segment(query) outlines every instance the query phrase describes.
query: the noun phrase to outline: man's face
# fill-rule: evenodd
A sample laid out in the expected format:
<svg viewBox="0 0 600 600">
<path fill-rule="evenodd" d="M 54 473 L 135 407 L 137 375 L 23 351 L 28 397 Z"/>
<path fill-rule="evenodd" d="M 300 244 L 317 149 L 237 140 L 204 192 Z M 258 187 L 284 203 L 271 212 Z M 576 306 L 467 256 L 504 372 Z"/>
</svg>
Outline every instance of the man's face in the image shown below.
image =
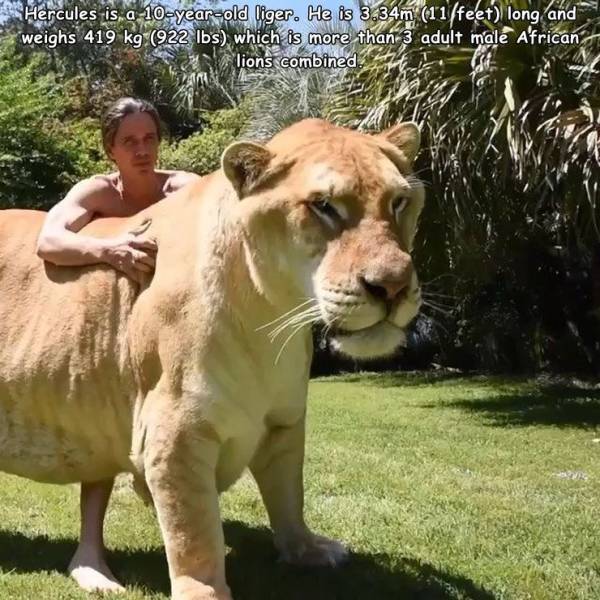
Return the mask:
<svg viewBox="0 0 600 600">
<path fill-rule="evenodd" d="M 159 138 L 155 123 L 151 116 L 146 113 L 140 112 L 128 115 L 121 121 L 115 136 L 113 144 L 109 150 L 109 155 L 115 162 L 120 171 L 143 173 L 153 172 L 158 158 Z"/>
</svg>

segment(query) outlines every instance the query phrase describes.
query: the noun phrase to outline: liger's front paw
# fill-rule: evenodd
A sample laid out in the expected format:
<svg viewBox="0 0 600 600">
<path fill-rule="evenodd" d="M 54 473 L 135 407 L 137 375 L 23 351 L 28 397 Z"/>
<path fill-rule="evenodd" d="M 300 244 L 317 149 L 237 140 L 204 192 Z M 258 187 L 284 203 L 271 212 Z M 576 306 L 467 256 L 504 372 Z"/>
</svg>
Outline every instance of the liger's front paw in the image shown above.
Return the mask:
<svg viewBox="0 0 600 600">
<path fill-rule="evenodd" d="M 335 567 L 342 564 L 348 560 L 349 553 L 343 544 L 335 540 L 309 533 L 305 536 L 286 541 L 278 545 L 280 552 L 281 560 L 293 564 L 303 566 L 326 566 Z"/>
<path fill-rule="evenodd" d="M 203 584 L 197 580 L 190 577 L 180 576 L 173 581 L 173 585 L 172 596 L 173 600 L 233 600 L 229 589 L 226 584 L 222 584 L 217 588 Z"/>
</svg>

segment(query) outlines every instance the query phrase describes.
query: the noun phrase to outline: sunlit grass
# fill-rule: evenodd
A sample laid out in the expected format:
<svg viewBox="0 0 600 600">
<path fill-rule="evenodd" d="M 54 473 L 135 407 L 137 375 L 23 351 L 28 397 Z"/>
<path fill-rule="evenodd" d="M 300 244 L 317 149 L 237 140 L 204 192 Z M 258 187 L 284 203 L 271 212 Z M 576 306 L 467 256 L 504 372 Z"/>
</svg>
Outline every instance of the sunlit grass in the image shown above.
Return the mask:
<svg viewBox="0 0 600 600">
<path fill-rule="evenodd" d="M 280 599 L 527 598 L 567 599 L 600 597 L 600 390 L 542 385 L 531 381 L 494 378 L 456 379 L 409 376 L 354 375 L 312 381 L 310 392 L 306 473 L 306 518 L 316 531 L 347 541 L 353 553 L 349 566 L 336 570 L 298 570 L 278 563 L 266 525 L 265 513 L 252 480 L 245 476 L 222 500 L 226 537 L 230 549 L 227 560 L 228 578 L 236 600 Z M 78 487 L 45 486 L 3 474 L 0 478 L 0 598 L 87 598 L 63 573 L 75 546 L 78 527 Z M 108 515 L 107 532 L 111 566 L 129 588 L 125 598 L 168 598 L 168 576 L 159 533 L 152 510 L 145 508 L 126 484 L 115 491 Z"/>
</svg>

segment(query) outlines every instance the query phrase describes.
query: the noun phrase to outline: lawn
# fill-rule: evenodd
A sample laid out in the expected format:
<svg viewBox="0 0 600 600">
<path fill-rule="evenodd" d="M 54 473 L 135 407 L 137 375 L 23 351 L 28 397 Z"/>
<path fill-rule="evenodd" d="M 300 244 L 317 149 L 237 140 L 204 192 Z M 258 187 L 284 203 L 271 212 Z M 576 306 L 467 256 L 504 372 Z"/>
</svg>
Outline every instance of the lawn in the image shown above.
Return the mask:
<svg viewBox="0 0 600 600">
<path fill-rule="evenodd" d="M 266 516 L 252 480 L 246 476 L 222 498 L 228 552 L 226 573 L 236 600 L 308 600 L 478 598 L 543 599 L 561 600 L 600 598 L 600 390 L 521 379 L 367 374 L 313 380 L 310 389 L 306 470 L 306 518 L 316 531 L 344 540 L 353 552 L 349 565 L 337 570 L 300 570 L 278 563 L 266 525 Z M 0 474 L 0 599 L 89 599 L 63 573 L 75 546 L 78 526 L 78 490 L 76 486 L 48 486 Z M 167 567 L 153 513 L 123 483 L 116 488 L 106 523 L 110 565 L 129 589 L 122 599 L 168 598 Z"/>
</svg>

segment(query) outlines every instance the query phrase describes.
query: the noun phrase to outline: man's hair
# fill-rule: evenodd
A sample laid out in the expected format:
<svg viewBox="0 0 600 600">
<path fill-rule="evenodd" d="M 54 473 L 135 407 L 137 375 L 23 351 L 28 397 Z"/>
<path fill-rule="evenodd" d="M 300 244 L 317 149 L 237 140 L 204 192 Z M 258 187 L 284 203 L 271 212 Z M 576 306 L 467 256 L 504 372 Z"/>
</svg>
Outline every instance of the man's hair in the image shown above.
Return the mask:
<svg viewBox="0 0 600 600">
<path fill-rule="evenodd" d="M 147 113 L 153 120 L 156 126 L 158 140 L 161 141 L 161 123 L 159 115 L 155 107 L 149 102 L 142 99 L 130 97 L 123 97 L 118 100 L 108 107 L 103 116 L 101 122 L 101 133 L 103 146 L 107 154 L 114 141 L 118 128 L 125 117 L 131 114 L 140 113 Z"/>
</svg>

